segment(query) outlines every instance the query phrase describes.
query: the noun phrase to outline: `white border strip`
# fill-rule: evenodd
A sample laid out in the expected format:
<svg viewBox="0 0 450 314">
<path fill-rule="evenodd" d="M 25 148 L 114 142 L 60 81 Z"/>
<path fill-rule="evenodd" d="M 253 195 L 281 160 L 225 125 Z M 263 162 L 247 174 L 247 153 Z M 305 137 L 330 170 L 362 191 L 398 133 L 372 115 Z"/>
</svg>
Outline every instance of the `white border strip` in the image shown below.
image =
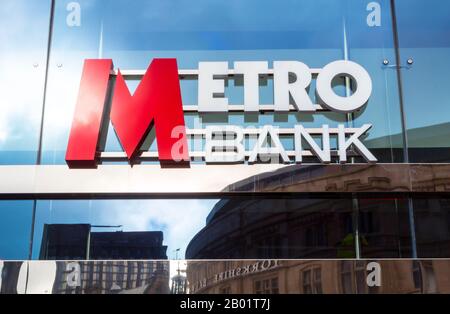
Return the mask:
<svg viewBox="0 0 450 314">
<path fill-rule="evenodd" d="M 161 168 L 160 164 L 150 165 L 127 165 L 100 165 L 95 169 L 71 169 L 65 165 L 33 165 L 11 166 L 0 166 L 0 194 L 40 194 L 102 194 L 113 193 L 122 194 L 145 193 L 151 194 L 184 193 L 217 193 L 221 192 L 230 185 L 255 175 L 273 171 L 289 166 L 281 164 L 227 165 L 199 165 L 191 164 L 190 168 Z"/>
</svg>

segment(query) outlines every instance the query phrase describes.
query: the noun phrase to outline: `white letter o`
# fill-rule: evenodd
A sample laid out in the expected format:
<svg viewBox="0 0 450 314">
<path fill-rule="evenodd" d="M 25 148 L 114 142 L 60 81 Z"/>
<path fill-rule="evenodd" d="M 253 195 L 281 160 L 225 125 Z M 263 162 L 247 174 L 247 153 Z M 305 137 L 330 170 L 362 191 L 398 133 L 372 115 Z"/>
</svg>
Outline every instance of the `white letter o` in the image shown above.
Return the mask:
<svg viewBox="0 0 450 314">
<path fill-rule="evenodd" d="M 317 93 L 322 105 L 333 111 L 345 113 L 352 112 L 360 108 L 367 103 L 372 91 L 372 81 L 367 71 L 361 66 L 355 62 L 344 60 L 339 60 L 327 64 L 320 72 L 317 78 L 316 86 Z M 356 84 L 356 90 L 350 97 L 343 97 L 336 94 L 332 88 L 332 80 L 338 75 L 343 75 L 350 76 Z"/>
</svg>

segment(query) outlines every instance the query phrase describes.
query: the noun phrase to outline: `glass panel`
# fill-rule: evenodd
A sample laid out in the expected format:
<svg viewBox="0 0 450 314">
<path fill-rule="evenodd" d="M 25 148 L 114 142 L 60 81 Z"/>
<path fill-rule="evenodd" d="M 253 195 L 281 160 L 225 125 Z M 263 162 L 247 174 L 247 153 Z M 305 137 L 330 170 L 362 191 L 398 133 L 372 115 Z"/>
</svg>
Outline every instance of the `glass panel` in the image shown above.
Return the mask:
<svg viewBox="0 0 450 314">
<path fill-rule="evenodd" d="M 33 248 L 33 259 L 125 259 L 174 258 L 205 259 L 238 258 L 355 258 L 355 249 L 352 199 L 316 199 L 298 198 L 276 199 L 234 197 L 220 200 L 67 200 L 37 201 Z M 410 257 L 410 239 L 405 199 L 387 199 L 359 199 L 359 219 L 361 258 Z M 447 199 L 415 199 L 414 203 L 419 256 L 430 257 L 450 257 L 448 249 L 450 219 L 448 214 L 450 206 Z M 1 220 L 5 226 L 1 229 L 5 234 L 0 250 L 0 257 L 8 259 L 27 256 L 29 241 L 33 201 L 1 201 Z M 306 230 L 311 230 L 312 240 L 306 241 Z M 322 241 L 317 242 L 319 231 L 324 233 Z M 266 240 L 276 237 L 276 241 Z M 316 225 L 324 226 L 317 230 Z"/>
<path fill-rule="evenodd" d="M 358 127 L 364 124 L 372 124 L 369 134 L 363 142 L 380 162 L 403 162 L 401 117 L 399 103 L 397 76 L 395 69 L 384 65 L 383 60 L 395 60 L 395 52 L 393 39 L 392 18 L 389 0 L 376 1 L 356 0 L 347 0 L 344 6 L 345 10 L 344 23 L 345 27 L 344 31 L 345 37 L 344 58 L 347 54 L 348 59 L 363 65 L 370 75 L 372 80 L 372 94 L 367 105 L 361 110 L 352 114 L 352 120 L 349 124 Z M 351 94 L 354 87 L 351 81 L 347 94 Z M 364 162 L 360 157 L 355 160 Z"/>
<path fill-rule="evenodd" d="M 349 124 L 360 126 L 366 123 L 374 124 L 365 141 L 381 162 L 401 161 L 401 143 L 392 139 L 392 135 L 401 134 L 395 71 L 381 67 L 383 58 L 393 58 L 392 32 L 388 1 L 381 1 L 382 24 L 378 26 L 367 21 L 371 11 L 367 9 L 367 0 L 332 2 L 326 0 L 288 1 L 211 1 L 201 0 L 194 8 L 189 0 L 156 2 L 115 0 L 111 1 L 99 0 L 79 1 L 80 25 L 67 24 L 67 16 L 72 13 L 67 10 L 68 0 L 56 0 L 55 25 L 50 66 L 43 139 L 43 162 L 47 164 L 63 164 L 70 129 L 84 60 L 88 58 L 113 58 L 115 68 L 126 69 L 146 69 L 154 57 L 176 57 L 179 69 L 197 69 L 199 61 L 227 61 L 232 69 L 234 61 L 255 61 L 268 60 L 270 69 L 275 60 L 295 60 L 303 62 L 312 68 L 321 68 L 332 61 L 348 58 L 359 63 L 368 70 L 373 82 L 373 92 L 368 105 Z M 317 127 L 326 124 L 335 127 L 340 123 L 346 124 L 348 118 L 346 114 L 330 112 L 273 114 L 269 112 L 258 116 L 239 113 L 219 114 L 199 114 L 185 113 L 187 128 L 202 128 L 208 125 L 236 124 L 242 126 L 259 126 L 267 124 L 287 128 L 299 123 L 307 127 Z M 231 104 L 242 104 L 244 100 L 242 79 L 237 76 L 228 80 L 225 95 Z M 198 83 L 194 80 L 181 80 L 183 104 L 196 105 Z M 261 79 L 260 104 L 273 104 L 273 79 Z M 105 142 L 105 151 L 122 151 L 121 146 L 110 123 Z M 150 133 L 142 148 L 151 151 L 157 150 L 153 132 Z M 344 78 L 337 78 L 336 93 L 345 93 Z M 194 139 L 189 142 L 191 149 L 202 150 L 203 141 Z M 293 150 L 293 138 L 282 138 L 286 150 Z M 314 78 L 309 91 L 310 98 L 317 103 Z M 126 80 L 131 92 L 136 88 L 139 80 Z M 247 138 L 245 144 L 248 148 L 254 144 L 254 140 Z M 330 144 L 336 149 L 336 138 Z M 121 12 L 121 17 L 117 19 L 117 12 Z"/>
<path fill-rule="evenodd" d="M 376 257 L 411 257 L 411 252 L 410 233 L 408 215 L 408 199 L 360 199 L 358 203 L 359 207 L 359 228 L 361 257 L 365 258 Z"/>
<path fill-rule="evenodd" d="M 182 274 L 174 275 L 172 267 L 175 261 L 139 260 L 141 261 L 50 261 L 0 262 L 0 293 L 58 294 L 149 294 L 172 293 L 176 294 L 251 293 L 288 293 L 297 294 L 306 292 L 297 281 L 298 269 L 314 263 L 327 271 L 327 275 L 323 277 L 323 292 L 328 294 L 345 293 L 355 293 L 351 289 L 344 291 L 336 281 L 340 274 L 339 262 L 331 260 L 278 260 L 267 268 L 260 268 L 268 260 L 234 260 L 236 270 L 241 270 L 253 265 L 260 265 L 255 271 L 235 273 L 232 277 L 217 279 L 217 269 L 223 269 L 224 260 L 214 260 L 192 261 L 182 260 L 177 262 L 184 265 Z M 424 292 L 416 288 L 406 275 L 410 274 L 412 259 L 383 259 L 374 261 L 382 266 L 383 282 L 379 287 L 364 287 L 364 276 L 361 276 L 360 293 L 402 294 L 421 293 L 436 293 L 449 294 L 450 288 L 447 283 L 450 273 L 450 260 L 418 260 L 423 265 L 425 277 Z M 347 278 L 357 277 L 355 270 L 350 270 Z M 283 278 L 283 284 L 279 285 L 277 278 Z M 207 275 L 211 269 L 212 277 Z"/>
<path fill-rule="evenodd" d="M 415 224 L 416 228 L 416 238 L 418 257 L 424 257 L 434 258 L 443 257 L 450 258 L 450 199 L 445 198 L 437 198 L 433 199 L 413 199 Z"/>
<path fill-rule="evenodd" d="M 0 201 L 0 260 L 21 260 L 29 258 L 30 241 L 32 221 L 33 201 Z"/>
<path fill-rule="evenodd" d="M 2 0 L 0 8 L 0 106 L 1 110 L 0 119 L 0 165 L 9 164 L 32 164 L 36 163 L 41 121 L 45 76 L 51 0 Z"/>
<path fill-rule="evenodd" d="M 33 259 L 168 259 L 183 258 L 187 246 L 190 240 L 204 225 L 206 217 L 216 200 L 53 200 L 51 201 L 37 201 L 35 230 L 34 234 L 35 240 L 33 244 Z"/>
<path fill-rule="evenodd" d="M 187 258 L 257 258 L 311 258 L 318 257 L 323 258 L 345 258 L 354 257 L 353 226 L 351 212 L 351 199 L 299 199 L 295 198 L 281 199 L 264 199 L 232 198 L 222 200 L 216 204 L 208 216 L 206 226 L 196 234 L 189 244 L 186 254 Z M 311 230 L 312 240 L 307 240 L 307 230 Z M 324 233 L 323 239 L 318 243 L 319 233 Z M 266 240 L 275 238 L 279 240 L 275 241 Z"/>
<path fill-rule="evenodd" d="M 438 0 L 396 0 L 396 5 L 399 41 L 401 59 L 404 99 L 410 162 L 450 162 L 450 88 L 450 35 L 450 2 Z M 414 62 L 410 65 L 406 62 L 410 58 Z"/>
</svg>

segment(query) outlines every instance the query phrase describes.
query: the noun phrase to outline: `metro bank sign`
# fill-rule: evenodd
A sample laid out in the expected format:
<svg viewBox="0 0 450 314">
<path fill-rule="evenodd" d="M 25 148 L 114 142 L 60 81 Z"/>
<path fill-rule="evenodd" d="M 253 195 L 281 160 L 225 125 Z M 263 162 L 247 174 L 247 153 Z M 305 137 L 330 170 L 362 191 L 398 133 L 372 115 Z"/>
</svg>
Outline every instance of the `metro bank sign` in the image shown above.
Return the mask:
<svg viewBox="0 0 450 314">
<path fill-rule="evenodd" d="M 112 59 L 86 59 L 84 65 L 75 112 L 66 153 L 66 162 L 71 167 L 83 168 L 94 167 L 99 163 L 101 154 L 99 144 L 103 127 L 110 120 L 127 158 L 131 162 L 141 154 L 140 148 L 151 129 L 155 129 L 157 148 L 157 158 L 162 166 L 169 165 L 188 166 L 194 156 L 199 157 L 207 163 L 254 163 L 268 161 L 282 163 L 303 163 L 306 157 L 315 157 L 323 163 L 330 163 L 333 155 L 342 163 L 347 163 L 348 149 L 352 148 L 370 164 L 378 161 L 359 139 L 372 127 L 369 123 L 357 128 L 349 128 L 339 123 L 336 128 L 325 124 L 318 128 L 305 128 L 300 123 L 291 128 L 279 128 L 269 124 L 248 129 L 237 125 L 219 125 L 196 129 L 185 128 L 184 112 L 213 113 L 241 112 L 245 114 L 269 111 L 276 113 L 299 112 L 313 113 L 324 109 L 346 114 L 359 110 L 367 103 L 372 91 L 371 77 L 363 67 L 352 61 L 342 60 L 331 62 L 321 69 L 311 69 L 300 61 L 274 61 L 272 70 L 265 61 L 248 61 L 234 62 L 232 70 L 227 62 L 200 62 L 197 70 L 178 70 L 176 59 L 153 59 L 132 96 L 120 70 L 114 71 Z M 194 75 L 198 80 L 198 105 L 183 106 L 179 78 Z M 225 95 L 226 79 L 242 75 L 244 90 L 244 105 L 230 105 Z M 259 80 L 261 76 L 273 76 L 274 104 L 265 105 L 259 103 Z M 356 90 L 344 96 L 337 95 L 333 89 L 333 80 L 340 76 L 350 77 L 356 85 Z M 201 135 L 205 143 L 201 151 L 189 151 L 188 136 Z M 313 75 L 316 75 L 316 94 L 320 104 L 314 104 L 308 94 Z M 288 150 L 282 145 L 281 136 L 292 136 L 294 150 Z M 247 148 L 244 142 L 249 136 L 255 139 L 253 147 Z M 332 152 L 329 140 L 334 136 L 338 147 Z M 116 75 L 115 84 L 110 84 L 111 76 Z M 319 135 L 320 141 L 314 140 Z"/>
</svg>

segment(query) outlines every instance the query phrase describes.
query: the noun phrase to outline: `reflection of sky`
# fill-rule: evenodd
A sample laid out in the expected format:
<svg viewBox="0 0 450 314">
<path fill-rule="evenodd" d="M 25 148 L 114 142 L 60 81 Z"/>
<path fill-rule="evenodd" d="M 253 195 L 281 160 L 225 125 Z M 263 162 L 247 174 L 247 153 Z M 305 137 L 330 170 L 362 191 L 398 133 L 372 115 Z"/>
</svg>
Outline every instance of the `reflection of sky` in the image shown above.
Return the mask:
<svg viewBox="0 0 450 314">
<path fill-rule="evenodd" d="M 407 128 L 415 128 L 429 126 L 450 121 L 450 31 L 450 2 L 438 0 L 425 1 L 417 0 L 397 0 L 396 5 L 401 59 L 405 62 L 407 58 L 413 58 L 414 62 L 412 68 L 403 70 L 404 98 Z M 450 146 L 450 142 L 447 140 L 441 143 L 423 143 L 427 146 L 441 145 L 446 147 Z"/>
<path fill-rule="evenodd" d="M 28 257 L 30 235 L 32 220 L 32 209 L 33 201 L 0 201 L 0 259 L 27 259 Z"/>
<path fill-rule="evenodd" d="M 62 68 L 51 67 L 50 71 L 44 130 L 43 163 L 64 163 L 64 155 L 78 88 L 82 62 L 87 57 L 94 57 L 101 52 L 103 58 L 112 58 L 116 68 L 129 69 L 136 68 L 145 69 L 154 57 L 176 57 L 180 68 L 198 68 L 198 61 L 228 61 L 230 68 L 235 60 L 268 60 L 271 67 L 273 60 L 300 60 L 312 67 L 322 67 L 330 61 L 343 58 L 343 16 L 346 18 L 349 42 L 356 47 L 382 47 L 373 53 L 378 57 L 392 54 L 389 23 L 379 29 L 369 29 L 366 25 L 365 1 L 353 2 L 352 10 L 348 10 L 338 1 L 299 1 L 275 1 L 204 1 L 203 5 L 192 6 L 190 1 L 156 2 L 138 1 L 125 5 L 123 1 L 113 1 L 105 8 L 99 9 L 100 1 L 80 2 L 82 10 L 82 26 L 78 28 L 65 27 L 65 2 L 57 2 L 52 57 L 54 62 L 63 64 Z M 345 114 L 291 114 L 281 117 L 270 114 L 261 115 L 255 119 L 247 119 L 242 115 L 230 115 L 216 119 L 203 119 L 201 127 L 210 124 L 234 124 L 245 126 L 271 124 L 281 127 L 290 127 L 299 122 L 308 127 L 318 126 L 326 123 L 333 125 L 345 121 Z M 370 67 L 371 75 L 381 77 L 376 81 L 377 93 L 371 101 L 383 107 L 396 105 L 395 101 L 388 102 L 386 95 L 386 81 L 378 60 L 366 58 L 363 64 Z M 197 104 L 197 84 L 192 82 L 181 82 L 184 104 Z M 231 104 L 243 104 L 243 88 L 230 81 L 225 93 Z M 383 122 L 373 132 L 373 136 L 384 135 L 392 129 L 386 126 L 385 111 L 372 110 L 371 119 Z M 270 79 L 267 85 L 260 88 L 260 103 L 273 103 L 273 85 Z M 111 126 L 107 138 L 106 151 L 122 150 Z M 187 127 L 192 128 L 198 120 L 190 115 L 185 115 Z M 310 90 L 310 96 L 315 99 L 314 81 Z M 138 82 L 128 82 L 132 91 Z M 384 5 L 383 11 L 387 17 L 388 7 Z M 150 150 L 157 149 L 154 142 Z M 121 11 L 121 19 L 115 14 Z M 319 18 L 319 14 L 328 18 Z"/>
<path fill-rule="evenodd" d="M 50 1 L 3 0 L 0 7 L 0 139 L 0 165 L 12 160 L 16 163 L 34 163 L 36 159 L 36 151 L 39 134 L 39 125 L 41 116 L 43 91 L 43 85 L 45 74 L 45 63 Z"/>
<path fill-rule="evenodd" d="M 60 0 L 56 3 L 43 141 L 43 163 L 64 163 L 64 156 L 84 58 L 97 58 L 101 50 L 102 57 L 113 58 L 116 68 L 146 68 L 153 57 L 176 57 L 180 68 L 196 68 L 199 61 L 219 60 L 232 62 L 239 60 L 300 60 L 312 67 L 321 67 L 329 62 L 343 57 L 343 19 L 346 25 L 350 59 L 362 64 L 371 74 L 374 84 L 373 94 L 366 109 L 356 116 L 355 125 L 373 123 L 368 139 L 401 132 L 396 74 L 394 70 L 380 67 L 384 58 L 394 60 L 389 1 L 380 1 L 382 12 L 382 27 L 369 28 L 366 23 L 366 0 L 339 1 L 319 0 L 300 1 L 198 1 L 194 7 L 191 1 L 132 1 L 117 0 L 105 2 L 100 0 L 79 1 L 81 8 L 81 27 L 70 27 L 66 24 L 68 0 Z M 9 49 L 0 49 L 2 68 L 0 72 L 0 86 L 6 87 L 2 94 L 4 114 L 0 116 L 0 163 L 33 161 L 39 127 L 43 77 L 43 67 L 32 68 L 34 59 L 45 60 L 46 34 L 49 5 L 42 5 L 43 1 L 8 1 L 0 8 L 1 20 L 0 36 Z M 414 70 L 405 70 L 404 78 L 408 126 L 411 128 L 447 122 L 450 108 L 441 101 L 449 98 L 445 88 L 436 89 L 449 81 L 445 60 L 449 53 L 445 46 L 449 46 L 447 34 L 450 28 L 447 16 L 450 11 L 450 3 L 435 0 L 433 6 L 424 5 L 422 1 L 399 1 L 398 12 L 401 47 L 436 46 L 432 51 L 402 50 L 403 54 L 415 56 Z M 279 119 L 269 114 L 247 123 L 242 116 L 231 115 L 225 120 L 212 122 L 244 125 L 271 124 L 287 127 L 299 122 L 308 127 L 327 123 L 334 125 L 343 120 L 343 114 L 298 114 Z M 195 104 L 197 99 L 197 84 L 182 82 L 184 104 Z M 226 93 L 231 103 L 243 103 L 243 88 L 233 86 L 231 81 Z M 272 103 L 272 84 L 270 80 L 267 86 L 261 86 L 261 103 Z M 425 114 L 425 102 L 441 104 L 439 114 Z M 111 128 L 107 149 L 119 151 L 120 147 Z M 434 92 L 424 92 L 415 86 L 423 85 Z M 194 120 L 186 116 L 188 127 Z M 314 88 L 310 88 L 310 95 L 314 99 Z M 24 40 L 23 32 L 31 34 Z M 99 47 L 102 28 L 102 48 Z M 423 77 L 431 78 L 423 83 Z M 429 58 L 429 52 L 435 57 Z"/>
<path fill-rule="evenodd" d="M 61 223 L 88 223 L 92 225 L 108 225 L 112 226 L 123 225 L 119 228 L 93 228 L 92 231 L 162 231 L 164 235 L 163 244 L 168 246 L 167 252 L 168 258 L 175 258 L 175 250 L 180 248 L 179 258 L 183 258 L 187 244 L 200 229 L 205 226 L 206 217 L 218 200 L 190 200 L 166 199 L 164 200 L 107 200 L 47 201 L 38 201 L 37 209 L 33 251 L 33 257 L 38 258 L 44 223 L 50 224 Z"/>
<path fill-rule="evenodd" d="M 44 223 L 53 224 L 59 223 L 68 224 L 86 223 L 93 225 L 122 225 L 122 228 L 93 228 L 93 231 L 162 231 L 164 236 L 163 244 L 168 246 L 167 253 L 169 258 L 175 258 L 175 250 L 181 248 L 177 258 L 183 258 L 186 247 L 195 234 L 205 226 L 207 216 L 217 201 L 210 199 L 189 199 L 185 200 L 173 199 L 157 199 L 153 200 L 77 200 L 37 201 L 36 218 L 33 248 L 33 258 L 38 259 Z M 33 201 L 0 201 L 0 259 L 27 259 L 28 255 L 32 216 Z"/>
</svg>

